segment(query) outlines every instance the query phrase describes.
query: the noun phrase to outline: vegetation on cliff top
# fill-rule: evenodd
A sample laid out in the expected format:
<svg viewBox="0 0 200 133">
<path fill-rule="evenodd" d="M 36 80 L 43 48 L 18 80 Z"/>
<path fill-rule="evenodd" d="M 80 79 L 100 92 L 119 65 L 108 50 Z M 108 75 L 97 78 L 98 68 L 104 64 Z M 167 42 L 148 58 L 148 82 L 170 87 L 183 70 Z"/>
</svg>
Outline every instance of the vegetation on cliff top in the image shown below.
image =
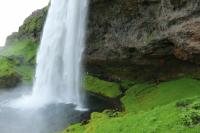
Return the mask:
<svg viewBox="0 0 200 133">
<path fill-rule="evenodd" d="M 48 5 L 47 7 L 42 8 L 44 9 L 37 10 L 30 15 L 30 16 L 26 18 L 23 24 L 19 27 L 19 31 L 18 32 L 14 32 L 12 35 L 8 36 L 6 41 L 6 45 L 9 45 L 16 41 L 30 40 L 35 42 L 39 42 L 43 27 L 47 13 L 48 9 Z"/>
</svg>

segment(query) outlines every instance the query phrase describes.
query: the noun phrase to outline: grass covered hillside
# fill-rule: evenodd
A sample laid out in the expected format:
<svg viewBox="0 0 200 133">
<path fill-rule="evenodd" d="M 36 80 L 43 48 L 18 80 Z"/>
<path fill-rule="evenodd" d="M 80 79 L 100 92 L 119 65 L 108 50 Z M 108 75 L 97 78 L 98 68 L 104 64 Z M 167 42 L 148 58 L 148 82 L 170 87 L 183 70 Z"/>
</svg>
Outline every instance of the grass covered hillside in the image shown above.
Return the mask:
<svg viewBox="0 0 200 133">
<path fill-rule="evenodd" d="M 120 86 L 119 84 L 106 81 L 101 80 L 95 77 L 88 75 L 86 75 L 85 78 L 85 84 L 84 88 L 88 91 L 91 92 L 104 96 L 111 98 L 114 98 L 120 95 Z"/>
<path fill-rule="evenodd" d="M 134 85 L 129 87 L 124 96 L 122 96 L 121 101 L 124 107 L 124 112 L 118 112 L 110 110 L 106 110 L 101 113 L 92 113 L 91 118 L 87 123 L 74 124 L 61 133 L 125 133 L 129 132 L 134 133 L 170 133 L 168 132 L 177 133 L 197 133 L 200 129 L 200 80 L 196 80 L 191 78 L 182 78 L 180 79 L 174 80 L 161 83 L 157 85 L 150 83 L 137 83 Z"/>
<path fill-rule="evenodd" d="M 37 43 L 33 43 L 32 41 L 28 40 L 25 40 L 21 41 L 16 41 L 12 43 L 13 44 L 7 46 L 1 51 L 0 55 L 3 56 L 10 58 L 15 59 L 21 64 L 28 65 L 32 64 L 33 65 L 35 64 L 36 54 L 37 49 L 38 45 Z"/>
<path fill-rule="evenodd" d="M 36 53 L 38 45 L 29 40 L 25 40 L 23 41 L 16 41 L 2 49 L 0 53 L 0 63 L 1 61 L 0 70 L 0 79 L 4 79 L 3 80 L 0 84 L 4 86 L 2 87 L 10 87 L 15 86 L 19 83 L 21 82 L 26 83 L 31 83 L 34 71 L 35 65 Z M 10 81 L 10 79 L 14 79 L 12 78 L 17 79 L 14 83 L 10 83 Z M 9 82 L 9 83 L 5 83 L 8 82 Z"/>
</svg>

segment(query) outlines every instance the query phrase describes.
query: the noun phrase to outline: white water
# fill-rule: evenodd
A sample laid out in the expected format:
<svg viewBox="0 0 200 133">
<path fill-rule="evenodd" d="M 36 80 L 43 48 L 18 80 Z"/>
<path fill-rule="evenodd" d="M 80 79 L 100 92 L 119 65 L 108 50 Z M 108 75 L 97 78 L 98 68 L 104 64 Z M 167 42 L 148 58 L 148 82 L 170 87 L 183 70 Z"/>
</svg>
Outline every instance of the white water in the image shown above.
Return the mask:
<svg viewBox="0 0 200 133">
<path fill-rule="evenodd" d="M 48 104 L 57 103 L 76 104 L 78 109 L 84 107 L 83 99 L 84 95 L 83 95 L 81 90 L 82 64 L 82 55 L 84 50 L 85 38 L 85 31 L 87 11 L 87 7 L 88 5 L 87 0 L 52 0 L 45 25 L 41 42 L 37 57 L 37 65 L 34 85 L 33 90 L 31 96 L 25 96 L 17 100 L 11 104 L 13 107 L 22 108 L 39 108 L 44 106 Z"/>
</svg>

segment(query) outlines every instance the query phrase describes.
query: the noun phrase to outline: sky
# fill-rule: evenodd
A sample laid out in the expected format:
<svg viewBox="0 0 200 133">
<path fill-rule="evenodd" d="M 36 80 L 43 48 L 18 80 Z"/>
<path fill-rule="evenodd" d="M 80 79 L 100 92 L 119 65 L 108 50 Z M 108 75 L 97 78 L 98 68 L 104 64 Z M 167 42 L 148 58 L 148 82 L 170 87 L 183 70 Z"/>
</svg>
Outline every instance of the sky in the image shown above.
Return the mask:
<svg viewBox="0 0 200 133">
<path fill-rule="evenodd" d="M 5 45 L 5 41 L 7 36 L 14 32 L 18 31 L 19 26 L 23 24 L 24 19 L 28 17 L 31 13 L 37 9 L 40 9 L 48 5 L 49 1 L 50 0 L 0 0 L 0 46 L 1 46 Z"/>
</svg>

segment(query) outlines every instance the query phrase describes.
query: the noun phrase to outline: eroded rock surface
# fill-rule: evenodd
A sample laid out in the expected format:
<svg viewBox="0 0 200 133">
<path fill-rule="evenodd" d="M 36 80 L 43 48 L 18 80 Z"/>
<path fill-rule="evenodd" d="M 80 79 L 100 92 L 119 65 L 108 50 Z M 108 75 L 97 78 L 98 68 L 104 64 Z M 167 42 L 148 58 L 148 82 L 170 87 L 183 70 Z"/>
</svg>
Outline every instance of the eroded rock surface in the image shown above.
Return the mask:
<svg viewBox="0 0 200 133">
<path fill-rule="evenodd" d="M 200 58 L 199 54 L 200 52 L 200 1 L 196 0 L 122 0 L 112 0 L 108 1 L 104 0 L 96 0 L 91 3 L 91 6 L 89 18 L 89 22 L 88 43 L 86 51 L 86 58 L 89 70 L 94 72 L 107 74 L 109 78 L 119 79 L 121 78 L 148 79 L 163 80 L 187 74 L 193 74 L 198 75 L 199 71 L 199 67 L 198 66 Z"/>
</svg>

